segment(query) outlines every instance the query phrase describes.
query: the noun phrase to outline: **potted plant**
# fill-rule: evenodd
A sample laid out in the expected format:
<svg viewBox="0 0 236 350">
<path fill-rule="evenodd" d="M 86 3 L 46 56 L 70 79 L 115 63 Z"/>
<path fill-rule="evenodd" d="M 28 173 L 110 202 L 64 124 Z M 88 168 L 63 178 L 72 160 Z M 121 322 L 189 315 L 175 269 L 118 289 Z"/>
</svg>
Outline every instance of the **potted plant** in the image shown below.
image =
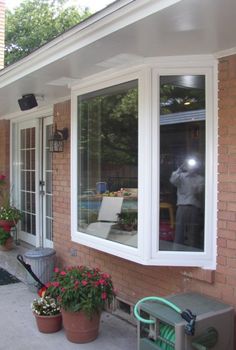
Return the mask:
<svg viewBox="0 0 236 350">
<path fill-rule="evenodd" d="M 0 227 L 1 227 L 6 231 L 10 232 L 11 228 L 16 225 L 18 221 L 22 218 L 22 212 L 13 205 L 10 200 L 10 192 L 8 184 L 6 180 L 6 176 L 2 174 L 0 176 Z"/>
<path fill-rule="evenodd" d="M 37 325 L 39 331 L 43 333 L 53 333 L 59 331 L 62 327 L 62 318 L 61 313 L 60 306 L 56 298 L 54 298 L 48 294 L 47 296 L 45 292 L 45 295 L 44 295 L 39 298 L 34 300 L 31 305 L 31 308 L 35 317 Z"/>
<path fill-rule="evenodd" d="M 122 230 L 127 231 L 137 230 L 137 212 L 133 212 L 125 211 L 118 214 L 118 224 L 121 228 Z"/>
<path fill-rule="evenodd" d="M 0 250 L 11 250 L 13 247 L 13 237 L 12 237 L 10 232 L 8 231 L 7 231 L 1 227 L 0 228 Z"/>
<path fill-rule="evenodd" d="M 66 335 L 68 340 L 75 343 L 84 343 L 92 341 L 96 339 L 98 335 L 101 312 L 106 303 L 110 304 L 113 298 L 114 294 L 113 286 L 111 276 L 105 273 L 100 272 L 100 270 L 96 268 L 91 268 L 84 266 L 76 266 L 63 269 L 55 268 L 53 281 L 48 288 L 50 292 L 57 296 L 61 306 L 63 323 Z"/>
</svg>

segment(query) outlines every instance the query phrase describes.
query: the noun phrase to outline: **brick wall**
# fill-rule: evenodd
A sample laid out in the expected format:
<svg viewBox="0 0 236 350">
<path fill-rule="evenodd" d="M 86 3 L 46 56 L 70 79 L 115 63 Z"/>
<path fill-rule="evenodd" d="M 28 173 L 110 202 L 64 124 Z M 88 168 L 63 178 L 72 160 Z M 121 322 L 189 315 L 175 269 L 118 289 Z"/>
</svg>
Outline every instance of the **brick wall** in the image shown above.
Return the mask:
<svg viewBox="0 0 236 350">
<path fill-rule="evenodd" d="M 0 151 L 0 173 L 6 175 L 8 179 L 9 178 L 10 168 L 10 122 L 7 120 L 0 120 L 0 138 L 1 142 Z"/>
<path fill-rule="evenodd" d="M 69 142 L 66 141 L 64 153 L 53 154 L 53 188 L 54 192 L 53 199 L 54 225 L 54 242 L 59 264 L 73 265 L 80 264 L 87 264 L 91 266 L 98 266 L 103 270 L 112 274 L 114 283 L 119 297 L 133 304 L 140 298 L 147 295 L 167 295 L 173 293 L 192 290 L 202 292 L 216 297 L 221 298 L 220 291 L 215 288 L 214 280 L 215 274 L 213 271 L 206 271 L 196 268 L 153 267 L 147 266 L 147 267 L 104 253 L 95 250 L 78 244 L 72 243 L 70 240 L 71 231 L 70 230 L 70 169 Z M 70 106 L 69 101 L 54 106 L 54 120 L 57 124 L 58 128 L 68 127 L 70 122 Z"/>
<path fill-rule="evenodd" d="M 222 288 L 222 297 L 227 299 L 236 305 L 235 297 L 236 295 L 236 55 L 223 58 L 219 61 L 219 193 L 218 197 L 219 201 L 218 206 L 218 260 L 217 276 Z"/>
<path fill-rule="evenodd" d="M 64 142 L 64 152 L 58 153 L 53 153 L 53 213 L 54 221 L 53 225 L 54 237 L 53 237 L 56 250 L 61 263 L 63 263 L 66 258 L 71 245 L 70 240 L 70 151 L 70 136 L 69 139 Z M 56 123 L 59 130 L 65 128 L 65 127 L 70 128 L 70 101 L 60 103 L 54 106 L 54 123 Z"/>
<path fill-rule="evenodd" d="M 0 0 L 0 68 L 1 70 L 4 66 L 4 51 L 5 33 L 5 2 L 4 0 Z"/>
<path fill-rule="evenodd" d="M 184 291 L 196 291 L 219 299 L 236 307 L 236 55 L 220 60 L 219 65 L 219 178 L 218 231 L 217 268 L 215 272 L 198 268 L 166 267 L 156 267 L 144 266 L 70 242 L 69 203 L 70 197 L 69 155 L 64 153 L 57 156 L 54 172 L 54 190 L 55 246 L 61 262 L 71 265 L 80 264 L 86 264 L 99 267 L 103 270 L 112 274 L 113 279 L 118 296 L 128 302 L 133 303 L 142 297 L 149 295 L 156 295 L 161 296 Z M 65 123 L 69 123 L 69 107 L 68 102 L 64 105 L 64 112 L 68 113 L 64 118 Z M 63 104 L 55 108 L 62 114 Z"/>
</svg>

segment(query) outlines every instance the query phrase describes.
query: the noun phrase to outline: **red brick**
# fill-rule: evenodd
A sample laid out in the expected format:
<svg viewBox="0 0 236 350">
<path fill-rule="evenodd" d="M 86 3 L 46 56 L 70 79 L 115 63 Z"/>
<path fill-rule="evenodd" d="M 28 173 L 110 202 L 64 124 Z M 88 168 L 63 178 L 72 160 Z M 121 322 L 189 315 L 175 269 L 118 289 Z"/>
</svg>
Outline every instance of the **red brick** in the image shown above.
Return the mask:
<svg viewBox="0 0 236 350">
<path fill-rule="evenodd" d="M 236 203 L 232 202 L 228 202 L 227 206 L 227 210 L 230 211 L 231 211 L 235 212 L 236 210 Z"/>
<path fill-rule="evenodd" d="M 235 193 L 231 192 L 220 192 L 219 195 L 219 200 L 221 201 L 236 202 L 236 197 Z"/>
<path fill-rule="evenodd" d="M 224 266 L 228 265 L 227 264 L 227 258 L 224 256 L 218 256 L 217 259 L 217 265 Z"/>
<path fill-rule="evenodd" d="M 217 242 L 218 247 L 227 247 L 228 245 L 228 241 L 224 238 L 219 238 L 218 237 Z"/>
<path fill-rule="evenodd" d="M 234 240 L 227 240 L 227 247 L 231 249 L 235 249 L 236 251 L 236 241 Z"/>
<path fill-rule="evenodd" d="M 235 213 L 234 212 L 226 211 L 219 211 L 218 216 L 218 218 L 224 220 L 229 221 L 227 220 L 231 221 L 234 221 L 236 216 L 235 217 Z"/>
</svg>

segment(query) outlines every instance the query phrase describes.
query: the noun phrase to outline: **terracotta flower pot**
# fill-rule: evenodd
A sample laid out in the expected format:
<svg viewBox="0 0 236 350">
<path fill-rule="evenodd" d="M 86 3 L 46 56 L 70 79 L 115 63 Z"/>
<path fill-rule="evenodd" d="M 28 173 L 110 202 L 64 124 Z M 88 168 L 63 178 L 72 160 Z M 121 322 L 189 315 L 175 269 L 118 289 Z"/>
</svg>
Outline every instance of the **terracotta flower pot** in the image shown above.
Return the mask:
<svg viewBox="0 0 236 350">
<path fill-rule="evenodd" d="M 90 342 L 96 339 L 98 335 L 99 329 L 100 319 L 101 313 L 95 313 L 91 319 L 82 311 L 76 312 L 72 312 L 66 311 L 62 309 L 63 326 L 65 330 L 66 336 L 68 340 L 74 343 L 85 343 Z"/>
<path fill-rule="evenodd" d="M 53 333 L 58 331 L 61 330 L 62 326 L 62 315 L 60 314 L 49 316 L 44 316 L 38 315 L 34 313 L 37 325 L 39 331 L 43 333 Z"/>
<path fill-rule="evenodd" d="M 0 250 L 3 251 L 8 251 L 13 249 L 13 237 L 9 237 L 6 241 L 4 245 L 0 245 Z"/>
</svg>

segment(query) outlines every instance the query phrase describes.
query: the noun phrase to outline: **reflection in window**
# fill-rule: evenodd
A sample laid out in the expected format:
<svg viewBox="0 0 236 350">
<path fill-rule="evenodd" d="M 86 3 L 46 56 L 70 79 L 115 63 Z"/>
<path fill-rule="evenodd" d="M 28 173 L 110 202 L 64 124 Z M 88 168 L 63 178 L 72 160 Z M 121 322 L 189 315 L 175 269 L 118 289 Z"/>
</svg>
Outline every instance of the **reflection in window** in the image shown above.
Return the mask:
<svg viewBox="0 0 236 350">
<path fill-rule="evenodd" d="M 78 97 L 78 231 L 131 246 L 137 246 L 137 226 L 138 212 L 137 208 L 138 192 L 138 95 L 137 80 L 83 95 Z"/>
<path fill-rule="evenodd" d="M 160 233 L 160 250 L 200 251 L 204 250 L 204 196 L 205 172 L 205 76 L 162 76 L 160 79 L 160 221 L 159 225 Z"/>
</svg>

